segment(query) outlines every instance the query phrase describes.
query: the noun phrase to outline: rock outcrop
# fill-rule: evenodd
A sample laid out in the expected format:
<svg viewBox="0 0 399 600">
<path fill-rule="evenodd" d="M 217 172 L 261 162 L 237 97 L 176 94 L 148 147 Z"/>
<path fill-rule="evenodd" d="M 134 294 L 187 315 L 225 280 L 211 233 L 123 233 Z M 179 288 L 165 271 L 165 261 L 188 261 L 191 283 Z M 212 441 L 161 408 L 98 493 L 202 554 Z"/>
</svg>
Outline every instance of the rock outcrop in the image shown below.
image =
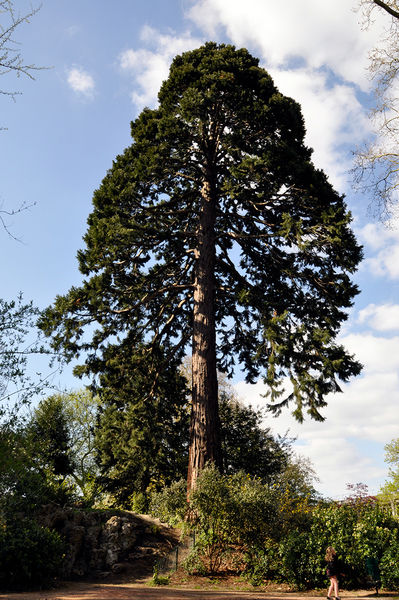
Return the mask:
<svg viewBox="0 0 399 600">
<path fill-rule="evenodd" d="M 93 577 L 105 577 L 117 573 L 131 573 L 139 570 L 144 574 L 160 558 L 170 552 L 178 542 L 178 532 L 155 519 L 127 511 L 103 510 L 85 510 L 48 505 L 42 508 L 38 520 L 44 526 L 57 531 L 66 542 L 66 552 L 62 576 L 66 579 Z"/>
</svg>

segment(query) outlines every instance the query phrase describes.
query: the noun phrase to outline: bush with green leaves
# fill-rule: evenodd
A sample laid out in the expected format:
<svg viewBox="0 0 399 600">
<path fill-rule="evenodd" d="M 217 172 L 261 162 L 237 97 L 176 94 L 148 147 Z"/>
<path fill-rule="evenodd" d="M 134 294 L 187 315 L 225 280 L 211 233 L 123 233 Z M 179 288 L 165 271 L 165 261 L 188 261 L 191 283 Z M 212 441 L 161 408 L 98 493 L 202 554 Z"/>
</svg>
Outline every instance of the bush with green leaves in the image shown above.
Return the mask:
<svg viewBox="0 0 399 600">
<path fill-rule="evenodd" d="M 213 573 L 233 563 L 241 562 L 241 571 L 247 561 L 252 560 L 263 546 L 265 540 L 277 535 L 279 516 L 274 494 L 270 489 L 259 480 L 240 472 L 233 475 L 222 475 L 213 467 L 207 467 L 201 474 L 197 481 L 197 485 L 190 498 L 189 524 L 197 542 L 186 566 L 191 570 Z"/>
<path fill-rule="evenodd" d="M 32 516 L 41 505 L 52 502 L 63 505 L 71 503 L 74 498 L 71 488 L 68 482 L 55 476 L 52 470 L 38 461 L 36 452 L 37 446 L 32 439 L 28 430 L 23 427 L 13 428 L 3 425 L 0 429 L 0 513 L 6 518 L 19 513 L 25 516 Z"/>
<path fill-rule="evenodd" d="M 397 528 L 392 534 L 391 542 L 387 548 L 386 548 L 379 564 L 381 577 L 381 582 L 384 588 L 391 590 L 399 590 L 399 532 Z"/>
<path fill-rule="evenodd" d="M 370 586 L 375 578 L 371 576 L 369 565 L 372 561 L 379 566 L 381 586 L 390 589 L 397 589 L 399 585 L 399 523 L 386 508 L 370 497 L 349 498 L 343 503 L 316 501 L 306 493 L 283 485 L 266 486 L 258 479 L 244 474 L 222 475 L 216 468 L 208 467 L 200 474 L 195 491 L 191 495 L 188 513 L 184 480 L 152 496 L 151 513 L 172 524 L 182 523 L 195 537 L 195 547 L 184 565 L 188 571 L 205 574 L 228 568 L 241 572 L 255 585 L 270 580 L 288 583 L 298 588 L 323 588 L 329 583 L 326 574 L 325 552 L 328 545 L 333 545 L 344 564 L 345 576 L 341 583 L 347 588 Z"/>
<path fill-rule="evenodd" d="M 170 525 L 174 526 L 182 524 L 185 518 L 187 511 L 187 506 L 186 491 L 187 485 L 185 479 L 181 479 L 178 481 L 173 483 L 168 487 L 163 488 L 160 492 L 152 492 L 149 505 L 149 511 L 151 515 Z"/>
<path fill-rule="evenodd" d="M 39 507 L 47 503 L 66 504 L 72 500 L 70 490 L 65 483 L 47 475 L 46 471 L 39 468 L 32 451 L 35 446 L 24 428 L 2 426 L 0 430 L 0 588 L 25 588 L 46 585 L 59 573 L 64 553 L 64 545 L 57 533 L 40 526 L 36 519 Z"/>
<path fill-rule="evenodd" d="M 325 571 L 325 551 L 328 545 L 334 546 L 340 559 L 344 564 L 344 577 L 342 581 L 346 588 L 362 587 L 372 583 L 366 562 L 373 558 L 381 567 L 381 585 L 390 588 L 395 577 L 391 578 L 386 565 L 391 564 L 393 556 L 399 555 L 398 535 L 399 524 L 386 509 L 382 507 L 373 499 L 365 498 L 349 502 L 339 503 L 320 504 L 313 509 L 309 529 L 295 528 L 280 542 L 279 550 L 281 559 L 281 574 L 285 581 L 303 588 L 322 587 L 327 583 Z"/>
<path fill-rule="evenodd" d="M 17 518 L 5 521 L 0 521 L 0 585 L 2 589 L 25 589 L 35 586 L 42 586 L 50 583 L 60 572 L 65 550 L 64 542 L 56 532 L 40 526 L 34 520 Z"/>
<path fill-rule="evenodd" d="M 281 561 L 279 551 L 279 544 L 271 538 L 264 539 L 263 548 L 256 549 L 256 552 L 251 549 L 244 555 L 244 570 L 243 574 L 250 583 L 255 586 L 261 585 L 266 581 L 280 582 L 284 581 L 281 575 Z"/>
</svg>

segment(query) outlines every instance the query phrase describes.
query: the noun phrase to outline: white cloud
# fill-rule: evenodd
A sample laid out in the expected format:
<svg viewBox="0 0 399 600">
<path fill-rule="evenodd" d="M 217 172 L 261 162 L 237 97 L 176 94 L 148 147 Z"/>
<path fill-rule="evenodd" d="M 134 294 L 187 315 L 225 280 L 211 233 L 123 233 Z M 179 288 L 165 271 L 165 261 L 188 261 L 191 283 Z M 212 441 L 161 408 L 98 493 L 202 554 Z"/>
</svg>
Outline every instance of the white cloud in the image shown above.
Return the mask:
<svg viewBox="0 0 399 600">
<path fill-rule="evenodd" d="M 357 232 L 359 237 L 362 241 L 368 245 L 370 249 L 375 250 L 379 249 L 385 245 L 390 238 L 390 234 L 393 233 L 388 229 L 384 228 L 379 224 L 373 223 L 369 223 Z"/>
<path fill-rule="evenodd" d="M 95 86 L 94 78 L 86 71 L 80 67 L 74 67 L 69 70 L 67 76 L 67 81 L 72 90 L 76 93 L 88 99 L 92 98 L 94 96 Z"/>
<path fill-rule="evenodd" d="M 214 39 L 220 31 L 224 31 L 234 44 L 241 46 L 251 46 L 261 53 L 267 66 L 275 68 L 285 68 L 298 58 L 308 67 L 314 70 L 327 66 L 344 79 L 355 83 L 365 89 L 369 88 L 369 82 L 365 72 L 368 61 L 368 53 L 380 36 L 384 19 L 377 16 L 377 22 L 368 32 L 361 29 L 359 22 L 362 18 L 351 9 L 357 2 L 350 3 L 346 0 L 302 0 L 286 0 L 282 2 L 278 0 L 245 0 L 198 0 L 188 13 L 189 17 L 210 36 Z"/>
<path fill-rule="evenodd" d="M 298 424 L 292 416 L 289 409 L 283 411 L 279 417 L 267 416 L 265 422 L 275 433 L 284 434 L 288 429 L 290 435 L 298 437 L 295 446 L 299 453 L 310 458 L 321 480 L 316 487 L 327 496 L 341 499 L 346 493 L 346 484 L 361 482 L 368 484 L 371 492 L 376 493 L 387 477 L 388 468 L 384 464 L 384 445 L 397 436 L 397 425 L 399 418 L 399 337 L 385 338 L 369 334 L 347 335 L 340 340 L 350 353 L 354 353 L 364 365 L 363 374 L 343 386 L 343 393 L 331 395 L 327 398 L 328 405 L 322 412 L 326 419 L 322 424 L 308 419 L 302 424 Z M 246 403 L 250 403 L 254 406 L 265 405 L 267 401 L 260 396 L 266 390 L 261 382 L 252 385 L 240 382 L 235 385 L 236 392 Z"/>
<path fill-rule="evenodd" d="M 192 36 L 188 33 L 178 36 L 170 34 L 163 34 L 147 26 L 142 29 L 141 39 L 143 43 L 149 45 L 152 49 L 141 48 L 136 50 L 132 49 L 125 50 L 119 57 L 119 63 L 122 70 L 130 74 L 133 78 L 134 89 L 131 95 L 133 103 L 139 108 L 146 106 L 152 106 L 156 104 L 158 91 L 163 81 L 167 78 L 171 61 L 176 55 L 195 48 L 202 44 L 203 40 Z"/>
<path fill-rule="evenodd" d="M 68 27 L 67 26 L 66 33 L 68 37 L 74 37 L 80 33 L 81 29 L 82 28 L 78 25 L 72 25 Z"/>
<path fill-rule="evenodd" d="M 395 280 L 399 278 L 399 244 L 395 244 L 380 251 L 376 257 L 368 259 L 366 259 L 365 264 L 371 271 L 374 275 L 391 278 Z"/>
<path fill-rule="evenodd" d="M 399 336 L 388 337 L 380 337 L 367 332 L 358 334 L 350 334 L 340 338 L 340 342 L 347 348 L 349 352 L 355 354 L 358 359 L 365 367 L 368 373 L 377 373 L 393 372 L 399 369 Z"/>
<path fill-rule="evenodd" d="M 368 255 L 362 264 L 362 270 L 367 269 L 374 275 L 380 277 L 387 277 L 388 279 L 395 280 L 399 279 L 399 230 L 397 222 L 390 227 L 385 227 L 380 224 L 369 224 L 357 231 L 359 239 L 365 243 L 370 251 L 378 251 L 375 255 Z"/>
<path fill-rule="evenodd" d="M 362 143 L 371 131 L 371 125 L 364 110 L 356 97 L 356 90 L 370 90 L 370 81 L 367 70 L 369 53 L 380 38 L 386 18 L 378 13 L 374 24 L 366 31 L 361 27 L 362 15 L 352 9 L 357 6 L 357 1 L 339 0 L 284 0 L 246 0 L 198 0 L 187 13 L 188 17 L 212 38 L 227 38 L 238 47 L 246 46 L 255 54 L 261 57 L 261 62 L 273 76 L 280 91 L 291 96 L 301 104 L 308 132 L 307 143 L 315 150 L 314 163 L 326 172 L 334 186 L 342 191 L 346 190 L 351 177 L 347 174 L 353 162 L 352 149 Z"/>
<path fill-rule="evenodd" d="M 317 167 L 322 168 L 329 176 L 333 184 L 340 189 L 345 188 L 347 184 L 348 174 L 348 152 L 342 150 L 345 144 L 353 145 L 362 141 L 370 126 L 366 116 L 356 96 L 355 90 L 352 86 L 335 83 L 331 86 L 327 72 L 316 72 L 309 69 L 298 69 L 296 70 L 272 70 L 271 73 L 279 90 L 286 95 L 290 96 L 300 103 L 305 121 L 307 131 L 306 142 L 315 150 L 313 159 Z"/>
<path fill-rule="evenodd" d="M 392 331 L 399 330 L 399 304 L 384 304 L 380 305 L 370 304 L 366 307 L 359 311 L 358 322 L 366 324 L 370 327 L 378 331 Z"/>
</svg>

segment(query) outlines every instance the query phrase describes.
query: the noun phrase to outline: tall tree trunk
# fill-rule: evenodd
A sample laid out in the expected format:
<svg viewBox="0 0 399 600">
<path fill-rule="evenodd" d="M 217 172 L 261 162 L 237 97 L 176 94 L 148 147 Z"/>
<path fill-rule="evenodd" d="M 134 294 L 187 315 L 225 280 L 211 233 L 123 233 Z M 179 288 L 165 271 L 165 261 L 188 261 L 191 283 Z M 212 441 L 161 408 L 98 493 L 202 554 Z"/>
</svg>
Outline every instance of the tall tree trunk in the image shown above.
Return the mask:
<svg viewBox="0 0 399 600">
<path fill-rule="evenodd" d="M 221 448 L 219 432 L 218 397 L 218 390 L 216 360 L 215 305 L 215 283 L 214 279 L 215 259 L 215 193 L 211 176 L 204 181 L 202 188 L 202 208 L 199 221 L 197 253 L 196 254 L 196 274 L 194 290 L 192 368 L 192 407 L 190 429 L 190 439 L 187 490 L 188 495 L 195 486 L 198 475 L 208 462 L 213 462 L 216 466 L 221 467 Z"/>
</svg>

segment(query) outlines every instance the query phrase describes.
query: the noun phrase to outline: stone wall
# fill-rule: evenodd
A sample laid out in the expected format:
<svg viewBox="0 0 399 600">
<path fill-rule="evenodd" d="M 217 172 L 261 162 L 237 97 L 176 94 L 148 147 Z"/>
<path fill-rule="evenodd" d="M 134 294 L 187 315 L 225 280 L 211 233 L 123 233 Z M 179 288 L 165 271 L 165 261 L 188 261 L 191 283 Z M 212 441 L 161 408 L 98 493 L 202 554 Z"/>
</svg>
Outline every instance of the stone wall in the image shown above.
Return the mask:
<svg viewBox="0 0 399 600">
<path fill-rule="evenodd" d="M 65 539 L 67 548 L 62 576 L 66 578 L 81 578 L 90 576 L 105 577 L 112 574 L 132 571 L 138 566 L 143 570 L 150 568 L 155 561 L 169 552 L 178 542 L 178 532 L 154 519 L 127 511 L 103 510 L 84 510 L 47 505 L 42 508 L 38 521 L 43 525 L 55 530 Z"/>
</svg>

